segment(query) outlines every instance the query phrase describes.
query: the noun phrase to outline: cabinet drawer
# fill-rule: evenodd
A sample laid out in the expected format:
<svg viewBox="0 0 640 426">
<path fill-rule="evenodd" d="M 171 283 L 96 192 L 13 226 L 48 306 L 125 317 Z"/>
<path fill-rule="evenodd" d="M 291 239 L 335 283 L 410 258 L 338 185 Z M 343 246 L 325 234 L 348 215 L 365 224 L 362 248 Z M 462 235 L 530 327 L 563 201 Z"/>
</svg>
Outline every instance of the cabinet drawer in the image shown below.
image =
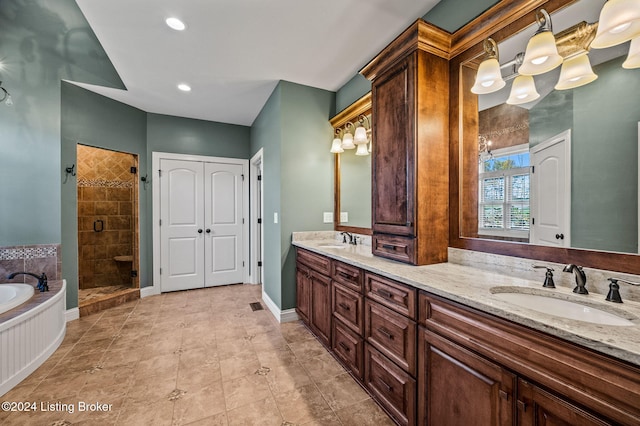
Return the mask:
<svg viewBox="0 0 640 426">
<path fill-rule="evenodd" d="M 342 362 L 359 380 L 363 380 L 363 348 L 364 344 L 363 339 L 348 328 L 340 320 L 334 320 L 333 324 L 332 345 L 332 349 L 334 353 Z"/>
<path fill-rule="evenodd" d="M 365 273 L 365 278 L 366 296 L 391 309 L 414 320 L 416 319 L 416 303 L 417 293 L 416 289 L 394 281 L 369 273 Z"/>
<path fill-rule="evenodd" d="M 383 405 L 396 421 L 401 425 L 414 425 L 416 420 L 416 381 L 408 374 L 399 368 L 382 354 L 367 343 L 365 346 L 365 369 L 364 382 L 366 386 L 378 402 Z"/>
<path fill-rule="evenodd" d="M 331 264 L 330 259 L 325 257 L 302 249 L 297 249 L 297 261 L 302 263 L 317 271 L 326 276 L 330 276 L 331 268 Z"/>
<path fill-rule="evenodd" d="M 331 275 L 332 279 L 357 292 L 362 293 L 362 272 L 359 268 L 336 261 L 334 261 L 332 265 L 332 271 Z"/>
<path fill-rule="evenodd" d="M 412 237 L 403 237 L 394 235 L 380 234 L 374 234 L 372 237 L 372 251 L 374 255 L 391 259 L 406 263 L 416 264 L 415 251 L 415 246 L 416 240 Z"/>
<path fill-rule="evenodd" d="M 415 322 L 384 307 L 374 302 L 367 300 L 365 303 L 365 340 L 392 360 L 411 375 L 415 376 L 416 370 L 416 324 Z"/>
<path fill-rule="evenodd" d="M 364 329 L 364 314 L 363 310 L 364 304 L 364 296 L 353 291 L 334 281 L 332 289 L 332 311 L 334 316 L 344 322 L 346 326 L 350 328 L 356 333 L 362 336 Z"/>
</svg>

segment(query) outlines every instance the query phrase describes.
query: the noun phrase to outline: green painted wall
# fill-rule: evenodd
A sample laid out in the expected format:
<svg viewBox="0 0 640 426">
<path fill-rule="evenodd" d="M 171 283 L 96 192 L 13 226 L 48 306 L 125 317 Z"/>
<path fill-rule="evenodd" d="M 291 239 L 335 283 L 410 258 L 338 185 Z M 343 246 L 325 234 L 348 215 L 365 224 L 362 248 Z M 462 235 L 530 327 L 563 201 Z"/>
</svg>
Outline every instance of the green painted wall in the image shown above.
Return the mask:
<svg viewBox="0 0 640 426">
<path fill-rule="evenodd" d="M 6 1 L 0 2 L 0 59 L 3 65 L 0 71 L 0 80 L 12 96 L 14 106 L 0 105 L 0 201 L 0 246 L 28 244 L 52 244 L 61 242 L 61 181 L 60 102 L 61 79 L 67 79 L 113 87 L 125 88 L 76 4 L 73 0 L 33 0 L 28 2 Z"/>
<path fill-rule="evenodd" d="M 277 224 L 273 222 L 274 213 L 281 214 L 281 143 L 283 131 L 281 120 L 281 85 L 278 84 L 254 122 L 251 128 L 251 143 L 250 148 L 251 156 L 255 155 L 259 150 L 263 148 L 262 171 L 263 193 L 263 231 L 264 237 L 262 282 L 263 280 L 263 290 L 277 306 L 282 307 L 281 288 L 281 220 Z"/>
<path fill-rule="evenodd" d="M 367 93 L 371 91 L 371 82 L 359 73 L 349 80 L 346 84 L 342 86 L 336 94 L 336 113 L 340 112 L 362 97 Z"/>
<path fill-rule="evenodd" d="M 146 148 L 146 113 L 140 110 L 94 93 L 69 83 L 62 82 L 61 133 L 62 142 L 61 151 L 62 164 L 66 167 L 76 163 L 76 146 L 80 144 L 138 155 L 138 165 L 141 172 L 147 169 L 149 164 Z M 77 199 L 76 178 L 69 176 L 67 180 L 63 179 L 61 195 L 62 222 L 62 270 L 67 283 L 67 308 L 77 307 L 78 285 Z M 144 243 L 148 234 L 146 230 L 150 227 L 151 205 L 145 202 L 146 194 L 151 192 L 149 187 L 145 189 L 139 180 L 139 193 L 140 199 L 139 208 L 140 238 L 140 283 L 143 287 L 150 284 L 151 272 L 146 266 L 151 256 L 151 245 Z"/>
<path fill-rule="evenodd" d="M 294 231 L 332 230 L 334 225 L 322 223 L 322 212 L 333 210 L 333 157 L 329 152 L 332 130 L 328 120 L 334 113 L 335 93 L 287 82 L 281 80 L 252 126 L 251 133 L 251 156 L 263 147 L 264 253 L 263 289 L 280 309 L 285 310 L 295 307 L 295 251 L 291 244 L 291 236 Z M 279 220 L 276 225 L 273 220 L 274 213 L 278 213 Z"/>
<path fill-rule="evenodd" d="M 495 4 L 500 0 L 476 0 L 472 1 L 464 0 L 442 0 L 437 4 L 426 14 L 422 17 L 425 21 L 433 24 L 451 33 L 455 32 L 467 23 L 471 21 Z"/>
</svg>

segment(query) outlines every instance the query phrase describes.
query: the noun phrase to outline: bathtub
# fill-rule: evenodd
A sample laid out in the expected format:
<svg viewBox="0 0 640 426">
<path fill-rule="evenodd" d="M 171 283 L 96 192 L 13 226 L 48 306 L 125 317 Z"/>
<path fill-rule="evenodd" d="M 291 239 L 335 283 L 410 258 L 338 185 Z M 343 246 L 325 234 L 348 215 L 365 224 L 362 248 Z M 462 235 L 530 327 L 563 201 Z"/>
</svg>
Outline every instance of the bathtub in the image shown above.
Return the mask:
<svg viewBox="0 0 640 426">
<path fill-rule="evenodd" d="M 33 285 L 30 292 L 23 285 L 11 284 L 0 284 L 0 396 L 5 394 L 28 376 L 47 360 L 61 344 L 64 338 L 66 330 L 65 312 L 66 308 L 66 281 L 49 281 L 50 292 L 33 292 Z"/>
<path fill-rule="evenodd" d="M 34 293 L 34 286 L 27 284 L 0 284 L 0 313 L 3 313 L 20 305 L 30 299 Z"/>
</svg>

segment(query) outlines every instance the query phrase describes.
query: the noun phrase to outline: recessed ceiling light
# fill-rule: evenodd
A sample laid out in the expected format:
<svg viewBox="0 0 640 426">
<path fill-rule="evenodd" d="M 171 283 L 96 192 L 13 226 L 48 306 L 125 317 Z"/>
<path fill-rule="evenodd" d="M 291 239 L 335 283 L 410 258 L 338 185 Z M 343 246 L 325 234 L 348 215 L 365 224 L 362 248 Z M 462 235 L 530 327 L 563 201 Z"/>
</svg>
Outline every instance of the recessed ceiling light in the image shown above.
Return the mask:
<svg viewBox="0 0 640 426">
<path fill-rule="evenodd" d="M 175 30 L 180 31 L 185 30 L 186 26 L 180 19 L 173 17 L 171 17 L 166 19 L 166 24 L 171 28 Z"/>
<path fill-rule="evenodd" d="M 191 91 L 191 87 L 187 84 L 183 83 L 179 84 L 177 85 L 179 86 L 177 86 L 179 90 L 187 92 Z"/>
</svg>

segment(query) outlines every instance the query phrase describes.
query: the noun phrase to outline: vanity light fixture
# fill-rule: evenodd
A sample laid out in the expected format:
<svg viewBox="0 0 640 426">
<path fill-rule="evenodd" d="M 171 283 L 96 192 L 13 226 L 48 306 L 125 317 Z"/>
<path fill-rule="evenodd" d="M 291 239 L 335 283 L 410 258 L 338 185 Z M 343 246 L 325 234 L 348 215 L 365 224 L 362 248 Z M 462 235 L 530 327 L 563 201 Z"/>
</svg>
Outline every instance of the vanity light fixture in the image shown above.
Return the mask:
<svg viewBox="0 0 640 426">
<path fill-rule="evenodd" d="M 479 66 L 475 82 L 471 90 L 472 93 L 479 94 L 486 94 L 495 92 L 503 88 L 506 84 L 502 77 L 499 62 L 499 53 L 497 43 L 491 38 L 489 38 L 484 41 L 483 47 L 485 52 L 488 56 Z"/>
<path fill-rule="evenodd" d="M 488 159 L 492 158 L 492 154 L 491 149 L 492 141 L 488 139 L 482 135 L 478 135 L 478 150 L 479 162 L 487 161 Z"/>
<path fill-rule="evenodd" d="M 370 145 L 371 137 L 371 126 L 369 118 L 364 115 L 361 115 L 357 118 L 360 125 L 355 131 L 354 142 L 357 146 L 357 150 L 356 154 L 361 156 L 368 155 L 371 149 Z"/>
<path fill-rule="evenodd" d="M 360 156 L 365 156 L 369 155 L 368 146 L 368 144 L 366 143 L 361 143 L 363 144 L 358 144 L 357 147 L 355 154 L 355 155 Z"/>
<path fill-rule="evenodd" d="M 177 85 L 178 89 L 184 92 L 189 92 L 191 91 L 191 87 L 187 84 L 185 83 L 181 83 Z"/>
<path fill-rule="evenodd" d="M 183 21 L 177 18 L 174 17 L 170 17 L 165 20 L 165 23 L 172 29 L 178 31 L 183 31 L 186 27 L 186 26 Z"/>
<path fill-rule="evenodd" d="M 587 54 L 586 52 L 565 60 L 562 66 L 558 83 L 553 87 L 557 90 L 563 90 L 576 88 L 587 84 L 597 79 L 598 77 L 593 71 Z"/>
<path fill-rule="evenodd" d="M 338 128 L 338 129 L 335 130 L 336 136 L 333 140 L 332 145 L 330 151 L 332 153 L 340 153 L 344 152 L 344 150 L 341 145 L 342 145 L 342 141 L 339 135 L 342 130 Z"/>
<path fill-rule="evenodd" d="M 592 48 L 604 48 L 614 46 L 623 43 L 636 37 L 640 36 L 640 0 L 609 0 L 604 5 L 600 13 L 599 23 L 595 38 L 591 44 Z"/>
<path fill-rule="evenodd" d="M 623 64 L 622 63 L 623 68 L 628 69 L 640 68 L 640 35 L 632 40 L 630 45 L 629 52 L 627 58 Z"/>
<path fill-rule="evenodd" d="M 518 75 L 513 82 L 509 98 L 507 99 L 506 103 L 512 105 L 518 105 L 530 102 L 539 98 L 540 96 L 536 89 L 533 77 L 528 75 Z"/>
<path fill-rule="evenodd" d="M 355 149 L 356 147 L 354 143 L 354 139 L 353 134 L 349 132 L 349 127 L 354 127 L 352 123 L 348 122 L 345 126 L 345 129 L 343 133 L 342 143 L 341 146 L 343 150 L 351 149 Z"/>
<path fill-rule="evenodd" d="M 519 73 L 523 75 L 529 75 L 531 76 L 545 73 L 557 67 L 563 62 L 563 58 L 558 52 L 555 38 L 552 31 L 552 24 L 550 16 L 546 10 L 540 9 L 536 14 L 536 19 L 539 27 L 534 35 L 528 42 L 522 66 L 519 69 Z"/>
<path fill-rule="evenodd" d="M 2 96 L 0 99 L 0 103 L 3 102 L 8 106 L 12 106 L 13 104 L 12 98 L 9 92 L 3 87 L 2 86 L 2 81 L 0 81 L 0 96 Z"/>
</svg>

